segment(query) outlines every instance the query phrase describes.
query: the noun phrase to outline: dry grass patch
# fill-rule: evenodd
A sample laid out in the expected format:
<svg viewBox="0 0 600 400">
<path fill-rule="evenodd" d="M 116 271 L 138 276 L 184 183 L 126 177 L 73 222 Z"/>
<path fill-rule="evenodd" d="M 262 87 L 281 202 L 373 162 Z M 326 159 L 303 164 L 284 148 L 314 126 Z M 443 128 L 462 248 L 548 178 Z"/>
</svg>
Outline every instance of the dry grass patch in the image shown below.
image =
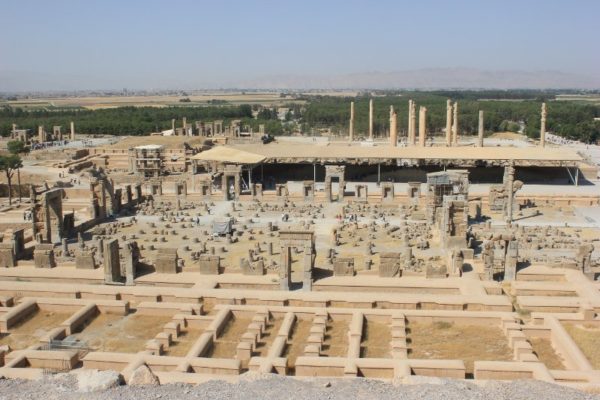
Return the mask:
<svg viewBox="0 0 600 400">
<path fill-rule="evenodd" d="M 0 338 L 0 345 L 7 345 L 14 350 L 21 350 L 38 343 L 40 338 L 47 334 L 51 330 L 57 327 L 73 314 L 38 310 L 9 329 L 9 334 L 3 334 Z"/>
<path fill-rule="evenodd" d="M 545 338 L 532 338 L 528 340 L 531 343 L 533 350 L 538 357 L 538 359 L 546 365 L 549 369 L 558 370 L 564 370 L 565 368 L 561 357 L 557 354 L 552 346 L 551 341 Z"/>
<path fill-rule="evenodd" d="M 236 348 L 239 342 L 240 337 L 246 330 L 251 321 L 249 318 L 241 318 L 231 317 L 227 323 L 222 333 L 213 344 L 213 345 L 208 357 L 221 358 L 234 358 L 236 354 Z"/>
<path fill-rule="evenodd" d="M 163 328 L 166 323 L 171 321 L 171 317 L 160 316 L 138 315 L 133 313 L 126 316 L 121 316 L 102 313 L 92 320 L 82 331 L 76 335 L 76 338 L 86 343 L 89 348 L 95 351 L 132 353 L 144 350 L 147 341 L 154 338 Z"/>
<path fill-rule="evenodd" d="M 361 357 L 366 358 L 391 358 L 391 330 L 389 324 L 367 320 L 363 329 L 363 333 L 361 347 Z"/>
<path fill-rule="evenodd" d="M 329 357 L 344 357 L 347 355 L 348 345 L 348 331 L 349 325 L 347 321 L 340 320 L 338 321 L 333 320 L 328 322 L 326 327 L 325 338 L 323 343 L 321 355 Z"/>
<path fill-rule="evenodd" d="M 203 332 L 203 329 L 191 329 L 187 328 L 184 330 L 182 330 L 177 338 L 173 338 L 173 343 L 165 351 L 165 355 L 169 356 L 180 357 L 185 356 L 194 343 L 197 341 Z"/>
<path fill-rule="evenodd" d="M 304 349 L 312 324 L 312 320 L 307 320 L 297 319 L 292 329 L 290 337 L 287 342 L 283 356 L 287 358 L 289 367 L 293 370 L 297 358 L 303 354 Z"/>
<path fill-rule="evenodd" d="M 463 325 L 445 322 L 427 323 L 420 323 L 410 322 L 409 327 L 408 338 L 410 339 L 409 348 L 409 358 L 416 359 L 428 359 L 463 360 L 465 364 L 467 373 L 473 373 L 473 361 L 509 361 L 513 359 L 513 352 L 508 346 L 507 340 L 499 327 L 478 325 Z"/>
<path fill-rule="evenodd" d="M 600 369 L 600 327 L 589 324 L 563 324 L 566 330 L 576 343 L 595 369 Z"/>
</svg>

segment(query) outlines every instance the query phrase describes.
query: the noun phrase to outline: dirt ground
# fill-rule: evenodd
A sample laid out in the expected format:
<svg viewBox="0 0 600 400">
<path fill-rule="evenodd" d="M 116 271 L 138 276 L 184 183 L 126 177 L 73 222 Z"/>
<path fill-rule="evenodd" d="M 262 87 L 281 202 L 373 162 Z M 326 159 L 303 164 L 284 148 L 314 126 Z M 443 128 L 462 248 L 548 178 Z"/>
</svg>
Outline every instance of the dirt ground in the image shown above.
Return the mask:
<svg viewBox="0 0 600 400">
<path fill-rule="evenodd" d="M 24 349 L 39 342 L 39 339 L 52 329 L 58 327 L 64 321 L 70 317 L 71 313 L 62 313 L 39 310 L 27 318 L 9 329 L 9 334 L 3 335 L 0 339 L 0 345 L 8 345 L 11 349 L 16 350 Z"/>
<path fill-rule="evenodd" d="M 384 323 L 366 320 L 363 329 L 363 340 L 361 344 L 361 357 L 368 358 L 391 358 L 391 329 L 389 325 Z"/>
<path fill-rule="evenodd" d="M 541 338 L 533 338 L 529 340 L 533 348 L 534 353 L 538 356 L 539 360 L 545 364 L 549 369 L 560 370 L 565 370 L 562 360 L 554 350 L 549 339 Z"/>
<path fill-rule="evenodd" d="M 100 314 L 79 333 L 75 335 L 76 338 L 87 343 L 88 346 L 95 351 L 116 352 L 133 353 L 144 350 L 145 343 L 156 336 L 162 329 L 166 323 L 171 321 L 172 317 L 130 314 L 124 317 L 108 314 Z"/>
<path fill-rule="evenodd" d="M 44 109 L 48 107 L 81 107 L 89 109 L 101 109 L 131 106 L 136 107 L 153 107 L 186 106 L 207 105 L 209 100 L 222 100 L 232 104 L 256 103 L 270 106 L 293 102 L 305 103 L 302 101 L 295 101 L 289 98 L 281 98 L 278 92 L 251 92 L 253 93 L 212 91 L 183 96 L 169 95 L 125 96 L 100 96 L 78 97 L 48 97 L 32 99 L 25 99 L 7 102 L 10 106 L 28 109 Z M 183 103 L 178 100 L 189 97 L 190 103 Z"/>
<path fill-rule="evenodd" d="M 217 358 L 234 358 L 236 351 L 236 347 L 241 336 L 246 330 L 251 321 L 249 318 L 239 318 L 233 317 L 228 322 L 222 333 L 213 344 L 212 349 L 208 357 Z"/>
<path fill-rule="evenodd" d="M 329 321 L 326 328 L 325 339 L 323 343 L 321 355 L 328 357 L 346 357 L 348 349 L 348 334 L 349 323 L 343 320 L 337 321 Z"/>
<path fill-rule="evenodd" d="M 462 325 L 446 323 L 419 323 L 411 322 L 408 326 L 409 349 L 409 358 L 416 359 L 432 359 L 463 360 L 465 364 L 467 373 L 473 373 L 474 361 L 508 361 L 513 360 L 513 353 L 509 347 L 506 338 L 498 326 Z"/>
<path fill-rule="evenodd" d="M 600 328 L 594 325 L 578 324 L 564 324 L 564 327 L 590 362 L 595 369 L 600 369 L 600 349 L 599 345 L 600 341 Z"/>
<path fill-rule="evenodd" d="M 303 354 L 306 343 L 312 324 L 312 320 L 306 320 L 298 319 L 293 326 L 290 337 L 287 342 L 286 348 L 282 356 L 287 357 L 290 368 L 294 368 L 296 359 Z"/>
</svg>

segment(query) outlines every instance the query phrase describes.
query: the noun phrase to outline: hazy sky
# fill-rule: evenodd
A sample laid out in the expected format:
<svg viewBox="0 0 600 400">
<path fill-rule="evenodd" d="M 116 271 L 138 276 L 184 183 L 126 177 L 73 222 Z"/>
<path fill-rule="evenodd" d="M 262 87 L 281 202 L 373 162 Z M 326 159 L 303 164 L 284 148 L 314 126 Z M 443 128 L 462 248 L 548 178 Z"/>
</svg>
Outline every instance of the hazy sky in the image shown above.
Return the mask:
<svg viewBox="0 0 600 400">
<path fill-rule="evenodd" d="M 421 0 L 417 1 L 291 0 L 156 1 L 152 0 L 3 0 L 0 6 L 1 24 L 0 45 L 0 83 L 11 89 L 31 90 L 37 84 L 43 89 L 206 87 L 223 86 L 276 75 L 334 75 L 375 71 L 386 72 L 430 68 L 466 67 L 487 70 L 553 70 L 600 78 L 600 0 Z"/>
</svg>

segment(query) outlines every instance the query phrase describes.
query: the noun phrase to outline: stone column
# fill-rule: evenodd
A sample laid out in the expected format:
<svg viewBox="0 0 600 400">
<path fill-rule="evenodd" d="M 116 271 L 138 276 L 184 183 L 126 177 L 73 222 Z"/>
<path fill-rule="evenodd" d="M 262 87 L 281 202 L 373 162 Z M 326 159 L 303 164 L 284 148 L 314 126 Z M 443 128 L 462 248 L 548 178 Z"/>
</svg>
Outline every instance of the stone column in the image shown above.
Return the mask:
<svg viewBox="0 0 600 400">
<path fill-rule="evenodd" d="M 508 196 L 507 200 L 506 209 L 506 223 L 511 225 L 513 217 L 514 192 L 513 188 L 514 180 L 514 176 L 515 170 L 513 165 L 508 165 L 510 166 L 505 167 L 505 172 L 507 177 L 506 188 Z"/>
<path fill-rule="evenodd" d="M 354 102 L 351 102 L 350 108 L 350 112 L 349 131 L 349 141 L 351 142 L 353 141 L 354 125 Z"/>
<path fill-rule="evenodd" d="M 374 100 L 370 99 L 369 104 L 369 140 L 372 141 L 373 139 L 373 101 Z"/>
<path fill-rule="evenodd" d="M 413 100 L 409 105 L 410 111 L 410 135 L 409 144 L 411 145 L 415 145 L 416 143 L 416 104 Z"/>
<path fill-rule="evenodd" d="M 312 276 L 312 260 L 313 256 L 312 251 L 312 246 L 305 246 L 304 251 L 304 258 L 303 281 L 303 291 L 312 291 L 312 285 L 313 281 Z"/>
<path fill-rule="evenodd" d="M 427 110 L 426 107 L 420 106 L 419 111 L 419 144 L 420 148 L 425 146 L 426 134 L 426 114 Z"/>
<path fill-rule="evenodd" d="M 280 252 L 281 256 L 279 276 L 280 278 L 280 290 L 290 290 L 291 284 L 291 247 L 287 246 L 282 246 Z"/>
<path fill-rule="evenodd" d="M 453 108 L 453 116 L 452 135 L 452 139 L 453 145 L 458 145 L 458 104 L 459 103 L 455 102 Z"/>
<path fill-rule="evenodd" d="M 136 269 L 136 256 L 134 253 L 138 245 L 134 242 L 127 242 L 124 247 L 125 274 L 125 278 L 126 280 L 125 285 L 130 286 L 135 285 Z"/>
<path fill-rule="evenodd" d="M 172 131 L 173 133 L 171 134 L 175 135 L 175 119 L 172 119 Z"/>
<path fill-rule="evenodd" d="M 478 145 L 479 147 L 483 147 L 484 126 L 484 111 L 480 109 L 479 113 L 478 136 Z"/>
<path fill-rule="evenodd" d="M 74 123 L 72 120 L 70 123 L 70 140 L 74 141 L 75 139 L 75 130 Z"/>
<path fill-rule="evenodd" d="M 393 106 L 391 106 L 390 128 L 390 145 L 394 147 L 398 146 L 397 145 L 397 114 L 393 108 Z"/>
<path fill-rule="evenodd" d="M 446 146 L 451 146 L 452 142 L 452 103 L 450 99 L 448 99 L 447 102 L 446 124 Z"/>
<path fill-rule="evenodd" d="M 540 136 L 540 145 L 541 147 L 545 147 L 545 142 L 546 122 L 547 112 L 546 107 L 546 103 L 542 103 L 541 111 L 541 115 Z"/>
<path fill-rule="evenodd" d="M 112 239 L 104 243 L 103 260 L 104 268 L 104 272 L 105 282 L 110 283 L 119 282 L 121 278 L 120 267 L 119 252 L 119 248 L 118 239 Z"/>
<path fill-rule="evenodd" d="M 45 141 L 44 132 L 44 127 L 45 126 L 42 125 L 38 126 L 38 135 L 40 143 Z"/>
<path fill-rule="evenodd" d="M 409 100 L 408 109 L 408 116 L 407 123 L 408 121 L 407 128 L 407 146 L 410 142 L 411 144 L 411 136 L 412 110 L 412 100 Z"/>
</svg>

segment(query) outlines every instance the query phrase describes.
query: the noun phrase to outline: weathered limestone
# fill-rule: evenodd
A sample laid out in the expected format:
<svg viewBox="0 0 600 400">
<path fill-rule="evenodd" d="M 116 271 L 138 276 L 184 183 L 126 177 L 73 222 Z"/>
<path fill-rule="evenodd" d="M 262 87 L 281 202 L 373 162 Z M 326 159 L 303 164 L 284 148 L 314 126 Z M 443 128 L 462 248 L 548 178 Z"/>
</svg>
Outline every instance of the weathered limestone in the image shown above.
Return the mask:
<svg viewBox="0 0 600 400">
<path fill-rule="evenodd" d="M 168 248 L 166 249 L 161 249 L 157 254 L 155 262 L 155 268 L 157 273 L 173 274 L 177 273 L 177 269 L 178 257 L 176 248 Z"/>
<path fill-rule="evenodd" d="M 458 134 L 459 136 L 458 127 L 458 102 L 454 102 L 453 111 L 453 115 L 452 136 L 452 142 L 454 146 L 458 145 Z"/>
<path fill-rule="evenodd" d="M 350 111 L 349 130 L 349 141 L 352 142 L 354 138 L 354 102 L 352 101 L 350 105 Z"/>
<path fill-rule="evenodd" d="M 445 196 L 459 196 L 466 202 L 469 188 L 468 175 L 468 171 L 464 170 L 448 170 L 446 171 L 437 172 L 427 174 L 427 203 L 426 212 L 428 221 L 432 224 L 440 226 L 442 220 L 444 200 Z"/>
<path fill-rule="evenodd" d="M 540 147 L 545 147 L 546 125 L 547 111 L 546 107 L 546 103 L 542 103 L 541 110 L 540 131 Z"/>
<path fill-rule="evenodd" d="M 479 113 L 478 124 L 478 147 L 483 147 L 484 139 L 483 140 L 484 134 L 484 111 L 480 109 Z"/>
<path fill-rule="evenodd" d="M 368 140 L 371 141 L 373 140 L 373 126 L 374 122 L 373 117 L 373 101 L 374 100 L 370 99 L 369 104 L 369 135 Z"/>
<path fill-rule="evenodd" d="M 123 254 L 124 261 L 125 284 L 128 286 L 134 285 L 135 281 L 137 268 L 139 261 L 140 256 L 140 252 L 136 241 L 130 241 L 125 243 Z"/>
<path fill-rule="evenodd" d="M 7 229 L 4 233 L 2 242 L 5 244 L 10 244 L 13 246 L 13 250 L 16 260 L 22 259 L 25 254 L 25 234 L 24 236 L 25 228 L 17 228 L 15 229 Z"/>
<path fill-rule="evenodd" d="M 508 282 L 516 280 L 517 275 L 518 251 L 518 243 L 515 239 L 510 241 L 508 241 L 505 258 L 504 277 L 504 281 L 508 281 Z"/>
<path fill-rule="evenodd" d="M 314 185 L 315 187 L 314 181 L 303 181 L 303 199 L 305 202 L 312 203 L 314 200 L 314 190 L 315 192 Z"/>
<path fill-rule="evenodd" d="M 54 245 L 50 244 L 36 244 L 34 251 L 34 263 L 36 268 L 52 268 L 56 267 L 55 257 L 54 252 Z"/>
<path fill-rule="evenodd" d="M 303 271 L 303 291 L 312 291 L 312 273 L 315 258 L 314 235 L 313 231 L 293 230 L 279 231 L 279 235 L 281 250 L 281 259 L 279 268 L 280 286 L 281 290 L 290 290 L 292 285 L 291 276 L 291 250 L 293 247 L 302 248 L 304 252 Z"/>
<path fill-rule="evenodd" d="M 398 137 L 397 118 L 397 114 L 392 105 L 390 108 L 390 145 L 394 147 L 397 147 Z"/>
<path fill-rule="evenodd" d="M 30 190 L 33 205 L 32 216 L 33 233 L 35 238 L 40 237 L 44 243 L 59 243 L 65 234 L 63 227 L 64 221 L 63 222 L 62 200 L 65 196 L 64 189 L 50 189 L 42 192 L 40 198 L 36 197 L 41 193 L 37 193 L 33 185 Z"/>
<path fill-rule="evenodd" d="M 104 274 L 105 283 L 115 283 L 120 282 L 121 278 L 120 268 L 119 253 L 119 246 L 118 239 L 113 238 L 104 242 L 103 254 Z"/>
<path fill-rule="evenodd" d="M 345 182 L 345 166 L 339 165 L 325 165 L 325 192 L 326 198 L 328 202 L 342 202 L 344 198 Z M 339 187 L 337 196 L 333 196 L 332 185 L 332 180 L 337 178 L 338 182 L 338 187 Z"/>
<path fill-rule="evenodd" d="M 425 146 L 426 138 L 426 114 L 427 110 L 426 107 L 420 106 L 419 111 L 419 144 L 420 148 Z"/>
<path fill-rule="evenodd" d="M 74 123 L 72 120 L 70 123 L 70 140 L 73 141 L 75 140 L 75 128 Z"/>
<path fill-rule="evenodd" d="M 222 178 L 222 189 L 224 197 L 224 200 L 237 200 L 241 194 L 241 165 L 225 165 Z"/>
<path fill-rule="evenodd" d="M 354 276 L 355 273 L 354 268 L 354 258 L 347 257 L 345 258 L 335 258 L 333 261 L 333 270 L 334 276 Z"/>
<path fill-rule="evenodd" d="M 75 259 L 75 265 L 76 269 L 88 269 L 92 270 L 96 268 L 95 259 L 94 255 L 91 251 L 85 250 L 81 250 L 76 252 Z"/>
<path fill-rule="evenodd" d="M 12 243 L 6 243 L 2 242 L 4 243 L 0 243 L 0 268 L 10 268 L 16 266 L 16 258 L 14 250 L 14 247 Z"/>
<path fill-rule="evenodd" d="M 394 183 L 392 182 L 382 182 L 381 185 L 381 199 L 382 203 L 392 203 L 394 200 L 395 193 L 394 192 Z"/>
<path fill-rule="evenodd" d="M 367 203 L 368 201 L 368 185 L 361 184 L 357 184 L 355 187 L 355 192 L 354 201 L 357 202 Z"/>
<path fill-rule="evenodd" d="M 505 220 L 508 224 L 512 223 L 513 217 L 513 212 L 515 205 L 515 194 L 518 190 L 522 188 L 523 184 L 520 180 L 515 181 L 514 177 L 515 173 L 515 169 L 513 165 L 508 165 L 510 166 L 505 167 L 505 181 L 506 201 L 503 208 Z"/>
<path fill-rule="evenodd" d="M 201 255 L 198 260 L 199 270 L 200 274 L 211 275 L 219 275 L 220 260 L 220 256 L 210 255 Z"/>
<path fill-rule="evenodd" d="M 407 145 L 415 145 L 416 139 L 416 105 L 413 100 L 409 100 L 409 106 L 408 129 L 408 134 Z"/>
<path fill-rule="evenodd" d="M 392 252 L 385 252 L 380 254 L 379 277 L 393 277 L 397 275 L 401 275 L 401 257 L 400 253 Z"/>
<path fill-rule="evenodd" d="M 445 130 L 446 138 L 446 146 L 451 146 L 452 144 L 452 103 L 450 99 L 448 99 L 446 105 L 446 126 Z"/>
<path fill-rule="evenodd" d="M 253 199 L 258 200 L 262 199 L 263 193 L 263 185 L 260 183 L 253 183 L 251 187 L 251 192 Z"/>
</svg>

